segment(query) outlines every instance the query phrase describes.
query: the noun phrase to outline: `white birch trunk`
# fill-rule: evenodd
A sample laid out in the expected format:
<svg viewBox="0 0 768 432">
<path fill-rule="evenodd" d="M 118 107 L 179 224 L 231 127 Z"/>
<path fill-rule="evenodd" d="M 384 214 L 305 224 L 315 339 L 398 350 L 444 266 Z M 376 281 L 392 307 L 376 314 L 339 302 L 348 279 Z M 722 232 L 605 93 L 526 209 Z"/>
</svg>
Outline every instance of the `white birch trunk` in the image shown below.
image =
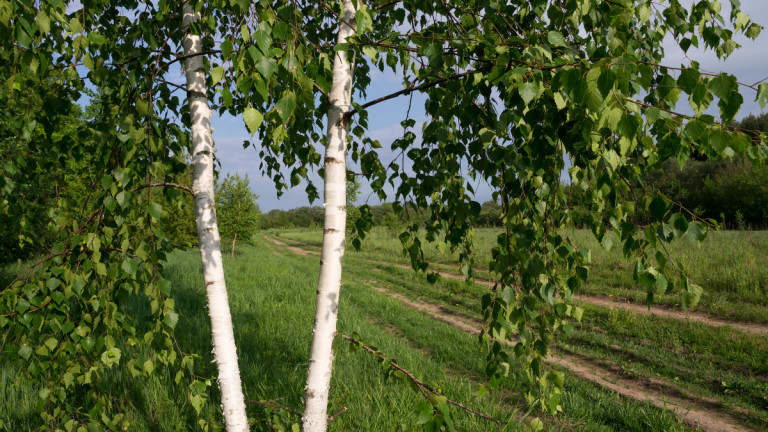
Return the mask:
<svg viewBox="0 0 768 432">
<path fill-rule="evenodd" d="M 327 406 L 333 362 L 332 344 L 335 335 L 345 242 L 346 224 L 346 172 L 347 126 L 342 123 L 343 117 L 350 109 L 352 85 L 352 70 L 344 50 L 335 53 L 333 68 L 333 79 L 329 97 L 324 175 L 324 229 L 320 271 L 316 301 L 316 312 L 307 383 L 305 390 L 305 407 L 302 420 L 304 432 L 326 431 L 327 426 Z M 356 30 L 349 25 L 355 24 L 355 7 L 352 0 L 343 0 L 343 20 L 339 25 L 337 44 L 343 44 Z"/>
<path fill-rule="evenodd" d="M 214 196 L 213 157 L 214 148 L 210 121 L 211 113 L 206 94 L 206 84 L 202 54 L 202 42 L 200 36 L 189 33 L 189 24 L 200 19 L 189 4 L 185 2 L 183 8 L 183 22 L 185 34 L 183 41 L 184 53 L 188 57 L 184 62 L 188 93 L 188 99 L 191 121 L 190 125 L 192 141 L 191 163 L 193 167 L 192 186 L 195 204 L 198 238 L 212 331 L 214 357 L 218 368 L 218 382 L 221 394 L 222 408 L 227 432 L 241 432 L 248 431 L 248 426 L 234 337 L 222 262 L 221 243 L 216 217 Z"/>
</svg>

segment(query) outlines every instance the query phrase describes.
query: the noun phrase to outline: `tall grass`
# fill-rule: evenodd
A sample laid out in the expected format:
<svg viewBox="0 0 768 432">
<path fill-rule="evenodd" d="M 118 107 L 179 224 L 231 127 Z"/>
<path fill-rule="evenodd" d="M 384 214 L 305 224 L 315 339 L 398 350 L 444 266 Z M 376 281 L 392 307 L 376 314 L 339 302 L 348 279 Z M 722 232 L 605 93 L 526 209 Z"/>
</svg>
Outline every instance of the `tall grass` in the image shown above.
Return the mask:
<svg viewBox="0 0 768 432">
<path fill-rule="evenodd" d="M 700 247 L 684 238 L 672 243 L 669 248 L 671 255 L 677 258 L 694 282 L 702 286 L 705 290 L 698 309 L 716 316 L 739 320 L 768 323 L 768 231 L 725 231 L 710 233 Z M 590 293 L 621 296 L 637 302 L 645 302 L 645 291 L 632 280 L 632 267 L 624 257 L 619 246 L 615 246 L 611 251 L 605 251 L 588 230 L 578 230 L 567 233 L 579 247 L 591 251 L 590 277 L 583 291 Z M 349 251 L 347 256 L 355 256 L 367 259 L 400 263 L 410 263 L 404 254 L 396 233 L 390 229 L 377 227 L 365 238 L 361 252 Z M 475 234 L 475 260 L 479 277 L 492 277 L 487 271 L 490 253 L 499 231 L 495 229 L 476 229 Z M 448 265 L 457 270 L 458 252 L 452 252 L 446 244 L 439 242 L 424 245 L 425 259 L 440 265 Z M 312 245 L 319 245 L 322 237 L 322 230 L 285 230 L 274 232 L 283 240 L 292 240 Z M 655 301 L 664 304 L 680 306 L 680 296 L 673 292 L 665 296 L 656 296 Z"/>
<path fill-rule="evenodd" d="M 484 378 L 484 355 L 477 338 L 437 321 L 369 288 L 373 284 L 388 284 L 388 289 L 449 305 L 465 313 L 477 314 L 479 294 L 488 288 L 444 280 L 437 287 L 425 284 L 422 277 L 398 268 L 371 264 L 352 252 L 347 257 L 340 309 L 339 332 L 353 333 L 449 397 L 509 423 L 505 430 L 525 430 L 527 408 L 521 396 L 523 379 L 514 370 L 501 390 L 479 397 L 477 391 Z M 300 412 L 309 351 L 319 256 L 299 256 L 287 251 L 272 252 L 266 242 L 258 239 L 256 246 L 242 245 L 233 258 L 223 258 L 246 399 L 267 401 Z M 331 431 L 366 430 L 377 431 L 418 430 L 416 408 L 421 398 L 403 381 L 383 375 L 385 370 L 376 359 L 361 350 L 349 351 L 346 342 L 337 341 L 329 409 L 331 413 L 346 407 L 346 411 L 330 424 Z M 664 431 L 689 430 L 673 414 L 644 403 L 627 400 L 578 378 L 569 376 L 563 414 L 557 417 L 542 416 L 548 430 L 635 431 Z M 136 431 L 169 431 L 196 430 L 197 418 L 190 404 L 188 388 L 174 383 L 171 371 L 158 379 L 133 378 L 122 369 L 114 371 L 106 384 L 128 408 L 127 415 Z M 212 363 L 210 330 L 197 251 L 177 251 L 170 255 L 164 274 L 173 284 L 172 294 L 181 317 L 177 329 L 177 341 L 182 352 L 199 356 L 192 371 L 200 377 L 213 377 L 216 369 Z M 35 427 L 34 390 L 24 383 L 14 385 L 21 364 L 4 360 L 0 369 L 0 419 L 12 430 L 27 430 Z M 299 421 L 295 415 L 249 402 L 248 411 L 254 430 L 269 430 Z M 458 430 L 474 431 L 495 430 L 495 425 L 472 414 L 456 411 Z M 214 426 L 221 425 L 215 380 L 209 389 L 210 399 L 200 416 Z M 603 354 L 602 346 L 613 342 L 587 338 L 589 327 L 585 324 L 583 336 L 579 332 L 569 344 Z M 392 257 L 392 250 L 400 245 L 383 237 L 371 239 L 380 247 L 367 256 Z M 761 352 L 727 359 L 728 364 L 742 360 L 752 367 Z M 616 333 L 629 338 L 646 338 L 645 334 Z M 444 254 L 446 263 L 451 261 L 447 253 L 436 248 L 434 254 Z M 713 347 L 711 356 L 721 356 Z M 608 326 L 598 321 L 593 326 Z"/>
</svg>

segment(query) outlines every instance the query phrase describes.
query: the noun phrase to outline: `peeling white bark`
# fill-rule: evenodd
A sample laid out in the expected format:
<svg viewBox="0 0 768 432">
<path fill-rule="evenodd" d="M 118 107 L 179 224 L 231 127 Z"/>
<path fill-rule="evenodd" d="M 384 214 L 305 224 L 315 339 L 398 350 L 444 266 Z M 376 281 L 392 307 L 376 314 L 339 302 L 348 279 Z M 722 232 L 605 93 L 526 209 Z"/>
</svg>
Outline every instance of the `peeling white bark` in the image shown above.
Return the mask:
<svg viewBox="0 0 768 432">
<path fill-rule="evenodd" d="M 351 104 L 352 70 L 345 51 L 340 51 L 335 54 L 333 66 L 333 80 L 329 95 L 325 160 L 324 199 L 325 216 L 321 264 L 316 301 L 316 312 L 307 383 L 305 390 L 305 407 L 302 420 L 304 432 L 314 432 L 325 431 L 327 427 L 327 406 L 333 359 L 332 345 L 336 330 L 338 307 L 342 270 L 342 262 L 345 246 L 346 220 L 346 171 L 347 125 L 342 124 L 343 115 L 348 112 Z M 348 37 L 354 34 L 355 8 L 352 0 L 343 0 L 343 20 L 339 25 L 337 44 L 345 43 Z"/>
<path fill-rule="evenodd" d="M 224 416 L 227 432 L 241 432 L 248 431 L 248 426 L 229 305 L 222 262 L 221 242 L 215 213 L 213 159 L 214 148 L 210 123 L 211 113 L 206 94 L 206 85 L 203 61 L 202 50 L 202 42 L 200 36 L 188 33 L 190 23 L 197 21 L 199 17 L 188 3 L 183 4 L 183 22 L 185 34 L 183 41 L 184 53 L 188 57 L 184 62 L 191 122 L 190 128 L 192 141 L 191 162 L 193 167 L 192 186 L 194 196 L 196 215 L 196 223 L 213 338 L 213 353 L 218 369 L 218 382 L 221 394 L 223 416 Z"/>
</svg>

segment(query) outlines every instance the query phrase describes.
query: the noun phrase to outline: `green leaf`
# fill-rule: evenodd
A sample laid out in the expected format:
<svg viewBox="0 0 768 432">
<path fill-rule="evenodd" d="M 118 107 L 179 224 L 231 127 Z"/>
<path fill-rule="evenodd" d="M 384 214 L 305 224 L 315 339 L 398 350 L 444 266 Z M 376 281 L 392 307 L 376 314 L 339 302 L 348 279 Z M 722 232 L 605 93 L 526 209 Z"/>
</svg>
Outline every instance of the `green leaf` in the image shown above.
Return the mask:
<svg viewBox="0 0 768 432">
<path fill-rule="evenodd" d="M 143 99 L 140 98 L 136 100 L 135 104 L 137 112 L 142 116 L 146 116 L 149 112 L 149 106 L 147 101 Z"/>
<path fill-rule="evenodd" d="M 148 211 L 151 217 L 157 220 L 159 220 L 162 214 L 162 206 L 158 203 L 152 202 L 148 207 Z"/>
<path fill-rule="evenodd" d="M 114 347 L 102 353 L 101 357 L 101 361 L 110 369 L 113 365 L 118 365 L 120 361 L 121 355 L 121 350 L 115 347 Z"/>
<path fill-rule="evenodd" d="M 45 346 L 52 352 L 58 345 L 58 340 L 52 337 L 47 339 L 44 343 Z"/>
<path fill-rule="evenodd" d="M 69 26 L 70 30 L 73 34 L 81 33 L 83 29 L 79 19 L 77 17 L 73 17 L 69 22 Z"/>
<path fill-rule="evenodd" d="M 688 282 L 686 285 L 686 290 L 682 292 L 682 302 L 684 308 L 695 308 L 699 301 L 703 293 L 703 289 L 701 286 Z"/>
<path fill-rule="evenodd" d="M 710 144 L 713 149 L 719 154 L 723 152 L 729 145 L 730 141 L 730 135 L 725 131 L 719 129 L 714 131 L 710 135 Z"/>
<path fill-rule="evenodd" d="M 28 361 L 30 357 L 33 352 L 33 348 L 26 344 L 21 347 L 20 347 L 18 351 L 18 355 Z"/>
<path fill-rule="evenodd" d="M 749 27 L 745 33 L 745 35 L 749 38 L 754 40 L 755 39 L 759 36 L 762 30 L 762 26 L 759 25 L 755 23 L 752 23 Z"/>
<path fill-rule="evenodd" d="M 707 232 L 706 226 L 703 223 L 696 221 L 690 223 L 688 229 L 686 233 L 687 237 L 694 241 L 698 246 L 705 239 Z"/>
<path fill-rule="evenodd" d="M 152 374 L 155 368 L 153 361 L 149 359 L 143 363 L 142 370 L 147 374 Z"/>
<path fill-rule="evenodd" d="M 247 25 L 245 24 L 244 24 L 240 26 L 240 31 L 243 42 L 247 43 L 250 39 L 250 32 Z"/>
<path fill-rule="evenodd" d="M 216 66 L 218 67 L 214 67 L 211 71 L 211 75 L 212 85 L 215 85 L 220 82 L 224 75 L 224 68 L 221 66 Z"/>
<path fill-rule="evenodd" d="M 164 323 L 172 329 L 175 329 L 179 319 L 179 315 L 175 312 L 170 312 L 164 316 Z"/>
<path fill-rule="evenodd" d="M 129 191 L 122 191 L 117 194 L 115 198 L 120 207 L 124 209 L 129 205 L 131 198 L 131 192 Z"/>
<path fill-rule="evenodd" d="M 362 47 L 362 52 L 367 56 L 375 63 L 377 60 L 378 55 L 378 51 L 372 46 L 368 45 Z"/>
<path fill-rule="evenodd" d="M 270 49 L 272 42 L 272 38 L 270 32 L 265 30 L 261 24 L 259 30 L 255 33 L 254 38 L 257 45 L 265 57 L 270 55 Z"/>
<path fill-rule="evenodd" d="M 50 19 L 45 10 L 41 9 L 38 12 L 36 19 L 37 25 L 41 32 L 41 33 L 46 34 L 50 32 Z"/>
<path fill-rule="evenodd" d="M 526 105 L 529 105 L 531 101 L 538 97 L 538 85 L 534 82 L 527 82 L 519 86 L 518 91 L 520 95 L 523 99 Z"/>
<path fill-rule="evenodd" d="M 250 106 L 245 109 L 243 116 L 245 123 L 252 135 L 256 133 L 263 121 L 263 115 L 257 110 Z"/>
<path fill-rule="evenodd" d="M 676 237 L 680 237 L 684 235 L 687 231 L 689 226 L 688 222 L 685 218 L 681 213 L 675 213 L 669 218 L 669 223 L 672 227 Z"/>
<path fill-rule="evenodd" d="M 46 283 L 47 288 L 51 291 L 55 290 L 57 288 L 61 285 L 61 281 L 59 279 L 55 278 L 50 278 Z"/>
<path fill-rule="evenodd" d="M 284 123 L 288 120 L 293 113 L 296 107 L 295 97 L 292 92 L 287 92 L 287 94 L 280 99 L 276 104 L 276 107 L 281 118 Z"/>
<path fill-rule="evenodd" d="M 265 80 L 269 80 L 276 70 L 278 66 L 277 62 L 274 60 L 265 56 L 261 56 L 261 58 L 255 63 L 255 67 L 258 72 L 263 76 Z"/>
<path fill-rule="evenodd" d="M 768 82 L 764 82 L 759 85 L 757 94 L 756 99 L 760 105 L 763 111 L 768 103 Z"/>
<path fill-rule="evenodd" d="M 567 47 L 568 46 L 566 42 L 562 33 L 558 31 L 550 31 L 547 36 L 549 43 L 555 46 Z"/>
<path fill-rule="evenodd" d="M 356 11 L 355 19 L 356 23 L 356 31 L 358 35 L 360 35 L 372 30 L 372 19 L 368 11 L 368 6 L 364 3 L 360 2 L 360 7 Z"/>
<path fill-rule="evenodd" d="M 554 99 L 557 109 L 560 110 L 564 109 L 567 105 L 567 104 L 564 98 L 560 92 L 558 92 L 554 94 Z"/>
<path fill-rule="evenodd" d="M 716 77 L 711 80 L 709 84 L 709 88 L 712 92 L 716 96 L 721 99 L 727 99 L 731 93 L 737 91 L 737 82 L 735 77 L 724 73 L 721 73 Z"/>
<path fill-rule="evenodd" d="M 649 205 L 648 209 L 654 219 L 658 221 L 662 221 L 667 212 L 668 207 L 666 202 L 663 198 L 659 197 L 655 197 Z"/>
<path fill-rule="evenodd" d="M 681 72 L 679 77 L 677 83 L 686 93 L 691 94 L 693 90 L 699 83 L 700 75 L 699 71 L 693 68 L 684 68 Z"/>
<path fill-rule="evenodd" d="M 222 60 L 225 61 L 229 58 L 233 48 L 232 42 L 227 38 L 220 44 L 220 48 L 222 52 Z"/>
<path fill-rule="evenodd" d="M 191 404 L 196 412 L 197 415 L 199 416 L 202 408 L 205 402 L 204 398 L 200 395 L 192 395 L 191 394 L 190 399 Z"/>
<path fill-rule="evenodd" d="M 127 258 L 122 261 L 121 267 L 126 273 L 133 277 L 138 269 L 138 266 L 133 258 Z"/>
<path fill-rule="evenodd" d="M 87 38 L 92 44 L 97 45 L 102 45 L 106 43 L 106 37 L 96 32 L 89 32 Z"/>
</svg>

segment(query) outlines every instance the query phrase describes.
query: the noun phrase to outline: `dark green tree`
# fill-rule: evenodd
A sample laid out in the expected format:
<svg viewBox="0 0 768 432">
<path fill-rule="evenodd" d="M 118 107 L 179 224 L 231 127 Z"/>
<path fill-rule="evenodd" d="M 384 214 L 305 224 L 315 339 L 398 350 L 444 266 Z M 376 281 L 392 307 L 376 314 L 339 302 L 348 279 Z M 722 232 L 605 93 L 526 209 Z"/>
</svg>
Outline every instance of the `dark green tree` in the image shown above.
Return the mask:
<svg viewBox="0 0 768 432">
<path fill-rule="evenodd" d="M 234 256 L 235 244 L 238 238 L 250 244 L 260 225 L 261 213 L 256 200 L 260 197 L 250 189 L 248 176 L 241 177 L 237 173 L 233 175 L 228 175 L 217 188 L 217 215 L 222 238 L 232 239 L 232 252 Z"/>
</svg>

